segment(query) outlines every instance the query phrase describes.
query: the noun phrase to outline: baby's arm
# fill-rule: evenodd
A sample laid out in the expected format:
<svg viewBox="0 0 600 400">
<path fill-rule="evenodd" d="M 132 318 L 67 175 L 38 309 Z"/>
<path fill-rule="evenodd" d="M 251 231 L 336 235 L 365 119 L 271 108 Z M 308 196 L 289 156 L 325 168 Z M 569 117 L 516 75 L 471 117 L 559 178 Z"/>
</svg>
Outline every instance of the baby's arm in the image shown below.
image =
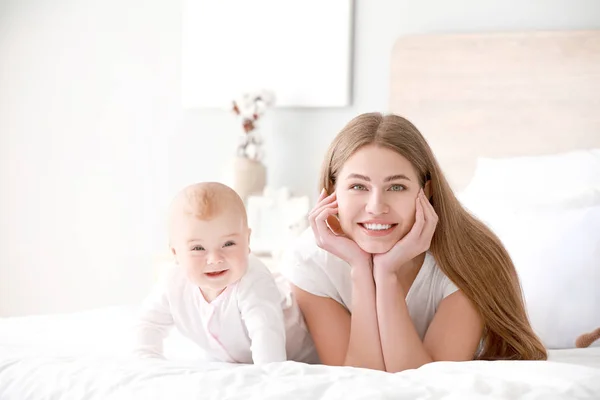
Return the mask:
<svg viewBox="0 0 600 400">
<path fill-rule="evenodd" d="M 167 295 L 167 285 L 165 281 L 157 284 L 153 291 L 145 300 L 141 308 L 138 320 L 135 326 L 136 341 L 134 350 L 134 354 L 139 357 L 146 358 L 164 358 L 163 351 L 163 341 L 168 334 L 170 329 L 174 324 Z"/>
<path fill-rule="evenodd" d="M 240 311 L 251 341 L 252 356 L 254 364 L 286 361 L 286 334 L 281 295 L 272 275 L 265 267 L 265 271 L 258 271 L 257 279 L 241 280 L 238 295 L 238 303 Z"/>
</svg>

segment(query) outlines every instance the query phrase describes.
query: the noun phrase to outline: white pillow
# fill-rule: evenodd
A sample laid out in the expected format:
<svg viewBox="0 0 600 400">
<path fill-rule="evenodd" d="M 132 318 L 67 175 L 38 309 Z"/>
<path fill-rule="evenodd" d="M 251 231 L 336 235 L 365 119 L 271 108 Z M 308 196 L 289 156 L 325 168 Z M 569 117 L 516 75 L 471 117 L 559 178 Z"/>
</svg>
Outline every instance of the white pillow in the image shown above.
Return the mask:
<svg viewBox="0 0 600 400">
<path fill-rule="evenodd" d="M 514 262 L 521 281 L 527 308 L 533 328 L 540 337 L 547 348 L 574 348 L 578 336 L 600 327 L 600 206 L 582 208 L 545 210 L 503 210 L 481 216 L 502 241 Z M 599 340 L 592 346 L 600 346 Z"/>
<path fill-rule="evenodd" d="M 503 158 L 478 158 L 473 179 L 459 196 L 465 203 L 482 207 L 494 205 L 521 207 L 525 206 L 544 207 L 559 205 L 578 207 L 600 204 L 600 149 L 590 149 L 573 151 L 557 154 Z"/>
</svg>

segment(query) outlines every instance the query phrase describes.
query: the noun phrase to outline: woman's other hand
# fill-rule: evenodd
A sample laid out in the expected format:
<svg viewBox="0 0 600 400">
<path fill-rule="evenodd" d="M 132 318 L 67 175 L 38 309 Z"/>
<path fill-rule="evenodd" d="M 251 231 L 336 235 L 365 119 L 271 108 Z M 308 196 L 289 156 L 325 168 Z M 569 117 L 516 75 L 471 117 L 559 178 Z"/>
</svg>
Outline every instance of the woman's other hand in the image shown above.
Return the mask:
<svg viewBox="0 0 600 400">
<path fill-rule="evenodd" d="M 426 197 L 422 188 L 416 198 L 416 212 L 415 221 L 410 231 L 389 250 L 385 253 L 373 255 L 373 262 L 375 273 L 398 273 L 405 264 L 417 256 L 428 250 L 438 222 L 438 217 L 433 207 Z"/>
<path fill-rule="evenodd" d="M 351 239 L 345 236 L 339 225 L 336 215 L 338 211 L 337 201 L 335 192 L 328 196 L 324 189 L 320 195 L 316 205 L 309 215 L 309 221 L 314 234 L 317 245 L 323 249 L 345 261 L 353 267 L 372 266 L 372 255 L 364 251 Z"/>
</svg>

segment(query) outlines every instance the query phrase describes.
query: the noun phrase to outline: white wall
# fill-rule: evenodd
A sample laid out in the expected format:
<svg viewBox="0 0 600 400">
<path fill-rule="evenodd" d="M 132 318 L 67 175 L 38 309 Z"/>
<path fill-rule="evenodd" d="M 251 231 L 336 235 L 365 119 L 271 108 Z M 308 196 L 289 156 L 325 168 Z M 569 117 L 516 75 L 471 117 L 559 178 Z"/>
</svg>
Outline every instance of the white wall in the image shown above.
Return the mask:
<svg viewBox="0 0 600 400">
<path fill-rule="evenodd" d="M 0 316 L 67 311 L 140 300 L 153 280 L 152 257 L 164 251 L 163 212 L 176 188 L 193 181 L 219 179 L 233 151 L 231 144 L 237 121 L 225 110 L 182 110 L 179 101 L 181 5 L 178 1 L 0 0 Z M 273 131 L 269 145 L 269 181 L 273 186 L 287 185 L 296 192 L 314 195 L 321 158 L 329 141 L 350 118 L 361 112 L 387 109 L 390 51 L 397 36 L 416 33 L 600 28 L 600 2 L 596 0 L 419 0 L 356 0 L 353 106 L 342 109 L 300 109 L 274 110 L 266 123 Z"/>
</svg>

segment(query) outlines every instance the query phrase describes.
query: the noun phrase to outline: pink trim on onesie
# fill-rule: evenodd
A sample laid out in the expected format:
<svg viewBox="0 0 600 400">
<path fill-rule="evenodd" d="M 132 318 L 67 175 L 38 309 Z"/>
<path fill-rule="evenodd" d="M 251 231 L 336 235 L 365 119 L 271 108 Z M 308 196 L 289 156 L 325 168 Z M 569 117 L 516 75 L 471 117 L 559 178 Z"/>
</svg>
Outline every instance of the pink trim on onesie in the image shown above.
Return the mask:
<svg viewBox="0 0 600 400">
<path fill-rule="evenodd" d="M 231 291 L 231 288 L 237 285 L 237 282 L 227 286 L 225 290 L 210 303 L 209 304 L 201 293 L 201 299 L 204 303 L 210 307 L 211 312 L 204 326 L 205 330 L 209 333 L 210 337 L 218 344 L 223 352 L 229 357 L 232 362 L 237 363 L 241 363 L 233 357 L 229 353 L 223 345 L 215 334 L 210 330 L 209 326 L 214 314 L 216 306 L 223 298 L 225 294 Z"/>
</svg>

